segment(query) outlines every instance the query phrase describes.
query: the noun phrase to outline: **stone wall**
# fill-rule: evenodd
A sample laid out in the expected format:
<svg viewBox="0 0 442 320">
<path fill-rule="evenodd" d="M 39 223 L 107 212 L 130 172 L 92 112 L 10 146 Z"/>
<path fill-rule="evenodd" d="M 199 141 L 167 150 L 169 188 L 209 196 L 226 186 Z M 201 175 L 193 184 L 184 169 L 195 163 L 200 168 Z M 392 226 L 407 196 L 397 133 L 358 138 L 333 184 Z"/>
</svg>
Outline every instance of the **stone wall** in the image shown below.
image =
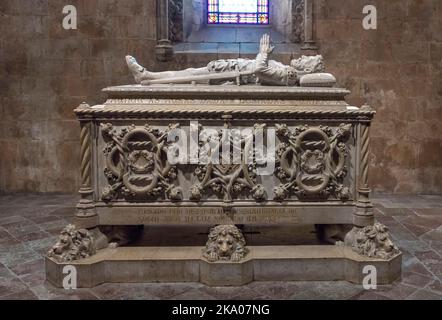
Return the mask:
<svg viewBox="0 0 442 320">
<path fill-rule="evenodd" d="M 147 67 L 154 70 L 204 65 L 209 60 L 227 56 L 223 54 L 176 55 L 171 63 L 159 63 L 154 60 L 155 35 L 155 4 L 153 0 L 0 0 L 0 151 L 0 192 L 28 191 L 45 192 L 65 191 L 76 192 L 79 184 L 79 128 L 72 111 L 82 100 L 92 104 L 104 101 L 99 89 L 107 86 L 132 83 L 123 59 L 127 53 L 134 55 Z M 325 58 L 329 70 L 337 75 L 339 84 L 353 90 L 348 100 L 357 106 L 367 102 L 378 111 L 372 130 L 371 183 L 375 190 L 400 193 L 442 193 L 442 90 L 441 86 L 442 48 L 442 2 L 438 0 L 348 0 L 338 1 L 316 0 L 316 30 L 321 53 Z M 362 7 L 366 4 L 377 4 L 379 18 L 377 31 L 365 31 L 362 27 Z M 67 3 L 77 6 L 79 17 L 78 30 L 63 30 L 61 23 L 63 18 L 62 9 Z M 290 55 L 280 55 L 276 58 L 288 62 Z"/>
<path fill-rule="evenodd" d="M 320 46 L 329 70 L 337 75 L 340 84 L 352 90 L 349 101 L 358 105 L 366 102 L 375 108 L 378 112 L 372 127 L 371 185 L 375 190 L 402 193 L 442 193 L 442 32 L 442 0 L 424 0 L 330 1 L 322 0 L 317 2 L 317 13 L 320 20 L 317 27 L 317 36 L 320 40 Z M 361 26 L 362 7 L 366 4 L 376 4 L 378 11 L 378 30 L 365 31 Z"/>
</svg>

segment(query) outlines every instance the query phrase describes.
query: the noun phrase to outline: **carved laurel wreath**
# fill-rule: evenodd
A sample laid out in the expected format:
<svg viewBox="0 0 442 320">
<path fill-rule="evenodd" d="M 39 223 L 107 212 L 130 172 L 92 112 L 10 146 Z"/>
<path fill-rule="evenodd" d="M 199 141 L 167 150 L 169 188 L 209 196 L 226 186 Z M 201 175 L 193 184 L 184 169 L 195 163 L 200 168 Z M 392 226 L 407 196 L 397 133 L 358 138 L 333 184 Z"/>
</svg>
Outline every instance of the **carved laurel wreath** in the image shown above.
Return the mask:
<svg viewBox="0 0 442 320">
<path fill-rule="evenodd" d="M 110 124 L 101 124 L 102 134 L 107 142 L 104 151 L 106 162 L 106 166 L 104 172 L 108 180 L 109 184 L 102 193 L 102 198 L 105 202 L 117 198 L 120 193 L 126 198 L 150 197 L 154 198 L 165 197 L 173 201 L 177 201 L 182 200 L 182 194 L 181 189 L 173 184 L 177 174 L 176 167 L 171 165 L 167 160 L 167 151 L 168 143 L 167 138 L 169 131 L 178 128 L 179 124 L 170 124 L 166 130 L 160 130 L 146 125 L 143 127 L 137 127 L 133 125 L 123 128 L 118 131 Z"/>
<path fill-rule="evenodd" d="M 299 198 L 318 197 L 327 198 L 331 195 L 342 200 L 348 200 L 350 196 L 348 187 L 343 186 L 343 179 L 347 172 L 345 161 L 348 152 L 345 143 L 348 139 L 351 131 L 351 124 L 340 124 L 337 128 L 333 129 L 327 126 L 323 126 L 311 127 L 307 125 L 297 127 L 290 129 L 284 124 L 276 124 L 277 134 L 281 141 L 277 148 L 277 162 L 276 175 L 284 183 L 274 189 L 274 199 L 281 201 L 293 194 Z"/>
</svg>

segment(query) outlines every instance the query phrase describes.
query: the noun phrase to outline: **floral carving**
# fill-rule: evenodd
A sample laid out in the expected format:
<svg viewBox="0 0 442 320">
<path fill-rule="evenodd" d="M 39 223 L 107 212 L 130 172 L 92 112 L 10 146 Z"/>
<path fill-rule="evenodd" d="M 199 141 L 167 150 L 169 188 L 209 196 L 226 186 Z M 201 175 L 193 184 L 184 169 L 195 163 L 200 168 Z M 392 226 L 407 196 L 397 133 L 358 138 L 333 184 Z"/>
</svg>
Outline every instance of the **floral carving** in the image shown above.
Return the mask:
<svg viewBox="0 0 442 320">
<path fill-rule="evenodd" d="M 326 198 L 333 196 L 343 201 L 350 199 L 350 189 L 343 185 L 343 179 L 346 175 L 347 171 L 345 164 L 348 151 L 345 143 L 349 137 L 351 130 L 351 124 L 341 124 L 336 128 L 325 126 L 310 127 L 306 125 L 289 129 L 285 124 L 276 124 L 276 132 L 281 141 L 277 148 L 277 159 L 276 176 L 284 183 L 274 188 L 274 200 L 281 201 L 293 194 L 301 199 L 315 197 Z"/>
<path fill-rule="evenodd" d="M 182 200 L 182 193 L 181 189 L 173 184 L 177 176 L 177 172 L 176 167 L 171 165 L 167 160 L 167 149 L 169 146 L 167 139 L 168 133 L 172 130 L 178 128 L 179 124 L 170 124 L 168 128 L 163 131 L 146 125 L 142 127 L 133 125 L 123 128 L 118 131 L 110 124 L 102 124 L 101 129 L 104 137 L 107 142 L 103 151 L 106 161 L 106 165 L 104 172 L 109 184 L 103 191 L 102 198 L 105 202 L 118 198 L 121 194 L 125 199 L 148 198 L 156 199 L 160 197 L 165 197 L 172 201 L 178 201 Z"/>
<path fill-rule="evenodd" d="M 266 195 L 266 192 L 264 186 L 260 184 L 257 184 L 252 188 L 251 193 L 252 197 L 257 201 L 261 201 L 265 199 Z"/>
</svg>

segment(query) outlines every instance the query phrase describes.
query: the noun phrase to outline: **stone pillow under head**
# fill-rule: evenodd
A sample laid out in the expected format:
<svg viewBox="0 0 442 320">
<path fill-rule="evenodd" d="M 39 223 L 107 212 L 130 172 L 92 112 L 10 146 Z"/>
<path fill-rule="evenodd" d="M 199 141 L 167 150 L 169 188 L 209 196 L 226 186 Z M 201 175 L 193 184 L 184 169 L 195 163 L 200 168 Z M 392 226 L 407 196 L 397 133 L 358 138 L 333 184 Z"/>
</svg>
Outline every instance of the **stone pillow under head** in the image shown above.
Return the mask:
<svg viewBox="0 0 442 320">
<path fill-rule="evenodd" d="M 300 81 L 300 86 L 303 87 L 333 87 L 336 83 L 336 79 L 332 74 L 328 73 L 311 73 L 313 74 L 308 74 L 301 76 Z"/>
</svg>

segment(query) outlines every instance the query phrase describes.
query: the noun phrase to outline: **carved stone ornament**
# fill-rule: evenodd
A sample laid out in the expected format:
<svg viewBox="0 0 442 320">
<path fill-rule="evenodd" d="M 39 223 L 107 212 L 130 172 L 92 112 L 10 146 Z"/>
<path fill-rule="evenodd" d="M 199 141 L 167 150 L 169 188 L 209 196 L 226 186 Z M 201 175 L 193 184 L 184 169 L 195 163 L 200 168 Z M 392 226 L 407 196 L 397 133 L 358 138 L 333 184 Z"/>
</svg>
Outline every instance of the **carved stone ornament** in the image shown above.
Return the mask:
<svg viewBox="0 0 442 320">
<path fill-rule="evenodd" d="M 167 138 L 169 131 L 178 128 L 179 124 L 170 124 L 168 128 L 164 131 L 148 126 L 137 126 L 133 125 L 123 128 L 118 131 L 113 128 L 112 124 L 102 124 L 101 127 L 104 138 L 108 141 L 104 150 L 106 165 L 104 172 L 108 180 L 109 184 L 104 190 L 101 198 L 105 201 L 110 201 L 116 199 L 120 195 L 127 199 L 148 199 L 167 198 L 173 201 L 178 201 L 182 200 L 182 193 L 181 189 L 172 183 L 176 178 L 177 172 L 176 167 L 171 165 L 167 160 L 167 149 L 169 145 Z"/>
<path fill-rule="evenodd" d="M 256 183 L 256 161 L 254 158 L 248 164 L 245 160 L 246 156 L 251 155 L 253 151 L 253 137 L 256 132 L 263 129 L 266 126 L 262 124 L 255 124 L 253 132 L 251 131 L 249 135 L 244 136 L 228 134 L 226 130 L 221 130 L 216 132 L 216 137 L 206 136 L 200 144 L 199 148 L 201 162 L 207 164 L 198 165 L 194 172 L 199 182 L 191 187 L 190 192 L 190 199 L 194 201 L 200 201 L 205 193 L 210 191 L 223 198 L 224 202 L 228 202 L 242 194 L 252 198 L 256 201 L 262 201 L 266 199 L 266 193 L 263 185 Z M 230 139 L 230 144 L 234 149 L 238 147 L 240 154 L 242 152 L 241 163 L 236 164 L 232 156 L 235 152 L 230 152 L 230 158 L 227 162 L 226 159 L 220 159 L 219 163 L 214 163 L 211 152 L 218 149 L 221 155 L 223 142 Z M 212 138 L 216 145 L 213 148 L 208 145 Z M 200 127 L 200 131 L 204 128 Z"/>
<path fill-rule="evenodd" d="M 343 179 L 348 171 L 345 164 L 348 151 L 345 143 L 349 138 L 351 130 L 351 124 L 341 124 L 336 128 L 325 126 L 309 127 L 308 125 L 300 126 L 290 129 L 284 124 L 276 124 L 276 132 L 281 141 L 277 148 L 276 176 L 284 183 L 274 188 L 274 200 L 282 201 L 295 194 L 299 199 L 312 198 L 319 198 L 326 199 L 332 196 L 343 201 L 349 200 L 350 196 L 349 188 L 343 185 Z"/>
<path fill-rule="evenodd" d="M 169 16 L 168 20 L 169 24 L 169 39 L 173 42 L 183 42 L 183 0 L 168 0 L 168 12 Z"/>
<path fill-rule="evenodd" d="M 305 20 L 305 12 L 304 4 L 305 6 L 304 0 L 294 0 L 294 2 L 292 6 L 292 14 L 293 18 L 292 27 L 292 32 L 290 36 L 292 42 L 296 43 L 300 43 L 304 42 L 305 38 L 304 26 Z"/>
<path fill-rule="evenodd" d="M 212 262 L 219 261 L 230 261 L 237 262 L 244 258 L 248 253 L 249 251 L 246 247 L 246 243 L 241 231 L 235 225 L 219 225 L 211 229 L 205 249 L 203 251 L 203 256 L 208 260 Z"/>
<path fill-rule="evenodd" d="M 390 235 L 386 226 L 380 223 L 376 223 L 373 225 L 367 226 L 356 230 L 353 238 L 351 246 L 354 251 L 362 255 L 375 258 L 385 259 L 389 259 L 395 256 L 401 252 L 395 244 L 391 241 Z"/>
<path fill-rule="evenodd" d="M 93 233 L 85 229 L 79 229 L 77 230 L 75 226 L 69 223 L 60 233 L 59 238 L 55 245 L 48 252 L 47 256 L 54 259 L 59 262 L 68 262 L 81 259 L 86 258 L 95 254 L 96 250 Z"/>
</svg>

